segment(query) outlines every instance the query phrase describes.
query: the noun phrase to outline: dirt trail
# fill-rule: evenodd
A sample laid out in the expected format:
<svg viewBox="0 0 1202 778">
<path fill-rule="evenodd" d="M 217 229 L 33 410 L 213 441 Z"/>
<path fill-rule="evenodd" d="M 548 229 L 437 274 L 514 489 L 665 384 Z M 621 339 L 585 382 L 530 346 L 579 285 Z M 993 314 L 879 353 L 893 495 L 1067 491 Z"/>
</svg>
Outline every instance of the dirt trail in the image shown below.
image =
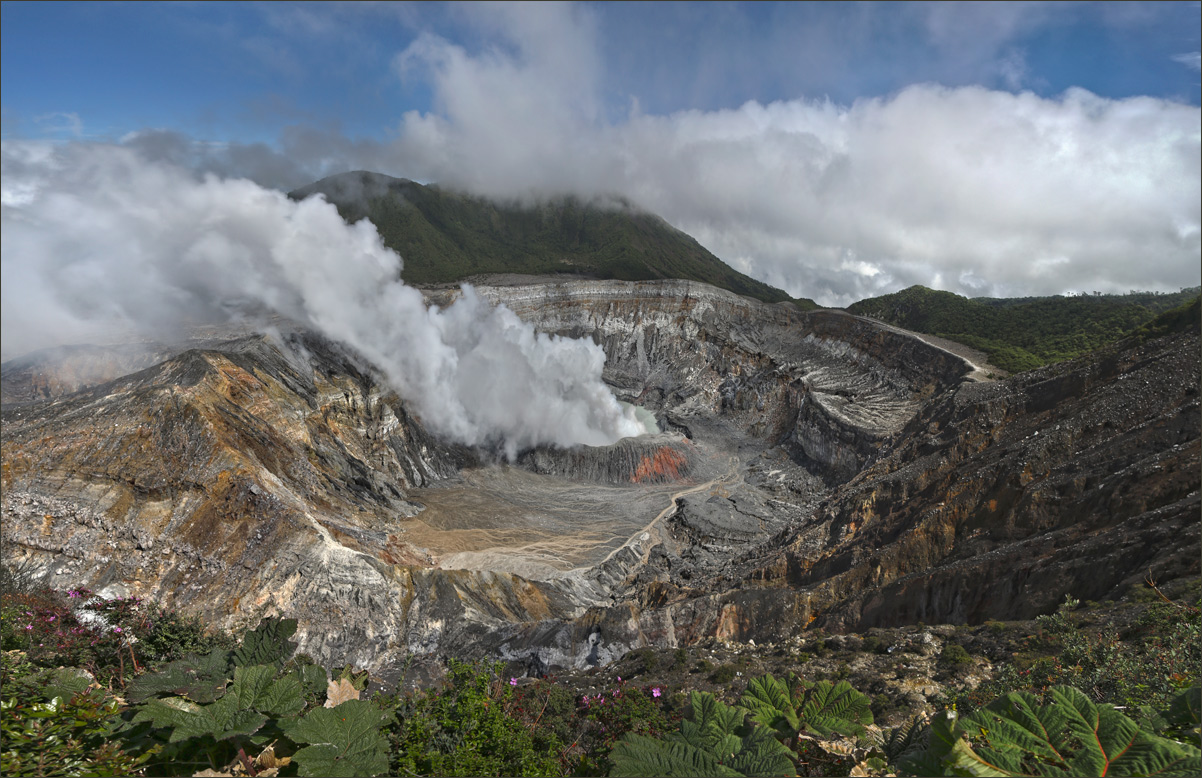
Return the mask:
<svg viewBox="0 0 1202 778">
<path fill-rule="evenodd" d="M 599 564 L 607 562 L 622 549 L 646 535 L 663 519 L 674 514 L 677 508 L 677 500 L 689 494 L 700 492 L 713 487 L 718 484 L 728 485 L 738 478 L 738 459 L 732 456 L 729 470 L 721 477 L 672 493 L 669 497 L 669 505 L 662 510 L 644 527 L 631 534 L 627 540 L 609 553 Z"/>
</svg>

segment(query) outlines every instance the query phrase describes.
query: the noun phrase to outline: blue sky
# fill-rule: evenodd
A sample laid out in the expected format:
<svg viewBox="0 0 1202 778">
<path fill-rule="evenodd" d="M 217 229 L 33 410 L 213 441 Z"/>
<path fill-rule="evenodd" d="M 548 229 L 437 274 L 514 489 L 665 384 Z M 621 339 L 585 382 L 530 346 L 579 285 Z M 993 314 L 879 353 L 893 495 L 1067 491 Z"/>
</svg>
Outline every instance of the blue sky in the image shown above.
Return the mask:
<svg viewBox="0 0 1202 778">
<path fill-rule="evenodd" d="M 391 64 L 422 32 L 433 32 L 476 53 L 503 44 L 468 9 L 438 4 L 134 3 L 3 2 L 2 32 L 4 137 L 115 138 L 145 128 L 166 128 L 209 141 L 272 142 L 285 127 L 297 124 L 336 128 L 349 136 L 386 140 L 406 110 L 430 111 L 432 91 L 417 78 L 402 78 Z M 802 3 L 618 3 L 593 5 L 599 54 L 604 60 L 600 88 L 608 112 L 620 119 L 634 99 L 648 113 L 736 108 L 746 102 L 825 98 L 840 103 L 889 94 L 912 83 L 967 84 L 1053 96 L 1075 86 L 1112 99 L 1145 94 L 1199 105 L 1199 11 L 1197 3 L 1075 4 L 1005 4 L 1000 7 Z"/>
<path fill-rule="evenodd" d="M 918 283 L 972 295 L 1048 294 L 1076 290 L 1174 289 L 1199 282 L 1199 3 L 605 3 L 597 4 L 275 3 L 2 3 L 2 131 L 7 153 L 29 143 L 123 145 L 153 164 L 172 164 L 287 189 L 340 170 L 365 168 L 504 198 L 618 192 L 663 215 L 737 268 L 800 295 L 836 305 Z"/>
</svg>

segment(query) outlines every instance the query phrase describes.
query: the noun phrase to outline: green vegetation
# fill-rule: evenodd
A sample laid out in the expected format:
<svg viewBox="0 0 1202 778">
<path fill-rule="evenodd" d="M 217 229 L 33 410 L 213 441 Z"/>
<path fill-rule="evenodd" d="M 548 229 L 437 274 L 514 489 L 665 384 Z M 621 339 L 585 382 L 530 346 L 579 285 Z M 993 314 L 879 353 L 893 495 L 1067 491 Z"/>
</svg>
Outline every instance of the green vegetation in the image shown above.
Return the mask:
<svg viewBox="0 0 1202 778">
<path fill-rule="evenodd" d="M 614 767 L 610 774 L 615 776 L 795 776 L 790 750 L 773 737 L 767 727 L 744 727 L 745 710 L 727 706 L 710 694 L 694 692 L 691 698 L 691 710 L 678 731 L 661 740 L 640 735 L 628 735 L 614 747 L 612 758 Z"/>
<path fill-rule="evenodd" d="M 349 223 L 368 218 L 377 228 L 385 245 L 402 255 L 404 280 L 420 284 L 453 282 L 485 273 L 549 274 L 569 273 L 608 279 L 630 280 L 683 279 L 700 281 L 768 302 L 789 301 L 789 295 L 732 269 L 691 238 L 654 215 L 637 210 L 627 201 L 585 202 L 571 196 L 534 204 L 500 203 L 402 179 L 361 171 L 330 177 L 290 193 L 296 200 L 321 192 Z M 796 301 L 804 310 L 818 307 L 810 300 Z"/>
<path fill-rule="evenodd" d="M 294 620 L 266 619 L 239 638 L 196 631 L 196 625 L 135 598 L 103 600 L 84 590 L 56 593 L 2 571 L 3 654 L 0 669 L 0 772 L 5 775 L 703 775 L 1098 775 L 1194 775 L 1199 771 L 1199 722 L 1202 700 L 1196 673 L 1202 661 L 1199 609 L 1166 599 L 1152 586 L 1153 601 L 1131 597 L 1139 615 L 1123 627 L 1097 626 L 1094 612 L 1069 599 L 1057 613 L 1040 618 L 1013 663 L 930 721 L 915 716 L 897 727 L 879 727 L 872 714 L 889 701 L 869 698 L 847 682 L 763 675 L 721 692 L 736 704 L 704 692 L 617 680 L 617 685 L 578 695 L 555 681 L 507 678 L 501 664 L 448 662 L 444 680 L 430 689 L 366 696 L 367 675 L 348 667 L 328 671 L 296 652 Z M 669 664 L 649 648 L 632 652 L 630 663 L 649 673 Z M 165 634 L 183 634 L 197 650 L 178 656 L 162 648 Z M 958 667 L 968 655 L 960 643 L 946 642 L 939 664 Z M 684 674 L 690 664 L 688 651 L 675 651 L 670 664 Z M 79 613 L 105 617 L 80 622 Z"/>
<path fill-rule="evenodd" d="M 965 298 L 955 294 L 915 286 L 890 295 L 859 301 L 846 309 L 851 313 L 875 318 L 903 328 L 952 340 L 985 352 L 993 365 L 1014 373 L 1069 359 L 1131 335 L 1164 313 L 1172 311 L 1172 315 L 1147 331 L 1149 336 L 1197 321 L 1198 287 L 1171 294 L 1136 292 L 1125 295 L 1089 295 L 1021 299 Z"/>
<path fill-rule="evenodd" d="M 1163 601 L 1151 602 L 1139 617 L 1122 629 L 1113 623 L 1090 624 L 1090 609 L 1081 609 L 1078 601 L 1066 599 L 1056 613 L 1036 619 L 1037 633 L 1027 637 L 1024 650 L 1015 655 L 1014 661 L 1000 668 L 992 680 L 958 697 L 955 705 L 962 713 L 978 709 L 994 698 L 1013 690 L 1045 694 L 1055 685 L 1074 686 L 1095 703 L 1109 703 L 1137 713 L 1137 717 L 1150 717 L 1152 711 L 1167 707 L 1182 689 L 1197 683 L 1199 669 L 1202 665 L 1202 615 L 1197 607 Z"/>
<path fill-rule="evenodd" d="M 1010 693 L 960 721 L 954 711 L 946 711 L 933 719 L 927 747 L 922 753 L 902 761 L 902 769 L 914 775 L 1033 776 L 1102 776 L 1197 775 L 1202 769 L 1198 747 L 1153 734 L 1110 705 L 1096 705 L 1076 688 L 1060 686 L 1048 690 L 1048 703 L 1042 706 L 1034 695 L 1023 692 Z M 1183 703 L 1175 706 L 1170 714 L 1188 713 L 1190 692 L 1184 692 Z"/>
</svg>

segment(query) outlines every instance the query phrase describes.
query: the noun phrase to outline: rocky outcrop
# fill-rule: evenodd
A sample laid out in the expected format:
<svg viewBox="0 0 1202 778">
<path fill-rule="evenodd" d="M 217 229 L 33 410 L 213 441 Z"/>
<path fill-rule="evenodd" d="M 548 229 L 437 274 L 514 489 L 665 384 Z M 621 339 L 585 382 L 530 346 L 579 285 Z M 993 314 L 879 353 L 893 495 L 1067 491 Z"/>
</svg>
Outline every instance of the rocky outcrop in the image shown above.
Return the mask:
<svg viewBox="0 0 1202 778">
<path fill-rule="evenodd" d="M 409 654 L 495 655 L 540 666 L 601 664 L 641 645 L 676 646 L 708 637 L 777 641 L 817 624 L 838 630 L 893 624 L 1023 617 L 1050 610 L 1067 592 L 1086 600 L 1114 596 L 1149 570 L 1159 577 L 1198 574 L 1198 335 L 1194 330 L 996 383 L 968 382 L 965 361 L 900 331 L 844 314 L 764 304 L 695 283 L 552 282 L 481 285 L 480 294 L 510 307 L 545 333 L 593 337 L 608 353 L 605 376 L 620 398 L 651 410 L 665 432 L 604 447 L 536 448 L 509 465 L 434 439 L 360 357 L 275 321 L 276 334 L 211 333 L 202 341 L 100 352 L 63 351 L 4 365 L 3 468 L 5 554 L 33 559 L 55 583 L 155 596 L 229 627 L 268 615 L 296 616 L 303 650 L 325 663 L 353 662 L 382 672 Z M 428 289 L 431 302 L 448 304 L 456 289 Z"/>
<path fill-rule="evenodd" d="M 569 449 L 553 447 L 541 447 L 525 453 L 519 459 L 519 464 L 535 472 L 578 480 L 612 485 L 662 483 L 673 483 L 683 480 L 691 474 L 696 456 L 695 448 L 688 440 L 671 434 L 622 439 L 613 445 L 602 447 L 581 446 Z"/>
</svg>

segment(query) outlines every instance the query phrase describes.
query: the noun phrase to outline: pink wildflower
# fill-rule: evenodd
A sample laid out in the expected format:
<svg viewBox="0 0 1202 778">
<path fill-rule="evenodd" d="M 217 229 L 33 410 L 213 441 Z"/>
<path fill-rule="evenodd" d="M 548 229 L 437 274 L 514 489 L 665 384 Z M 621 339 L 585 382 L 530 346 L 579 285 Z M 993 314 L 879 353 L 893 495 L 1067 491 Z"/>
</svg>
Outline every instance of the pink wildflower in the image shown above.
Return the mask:
<svg viewBox="0 0 1202 778">
<path fill-rule="evenodd" d="M 661 696 L 662 692 L 660 687 L 653 687 L 652 692 L 652 697 L 657 698 Z"/>
<path fill-rule="evenodd" d="M 511 677 L 509 681 L 509 685 L 512 686 L 516 687 L 517 685 L 517 680 L 515 677 Z"/>
</svg>

